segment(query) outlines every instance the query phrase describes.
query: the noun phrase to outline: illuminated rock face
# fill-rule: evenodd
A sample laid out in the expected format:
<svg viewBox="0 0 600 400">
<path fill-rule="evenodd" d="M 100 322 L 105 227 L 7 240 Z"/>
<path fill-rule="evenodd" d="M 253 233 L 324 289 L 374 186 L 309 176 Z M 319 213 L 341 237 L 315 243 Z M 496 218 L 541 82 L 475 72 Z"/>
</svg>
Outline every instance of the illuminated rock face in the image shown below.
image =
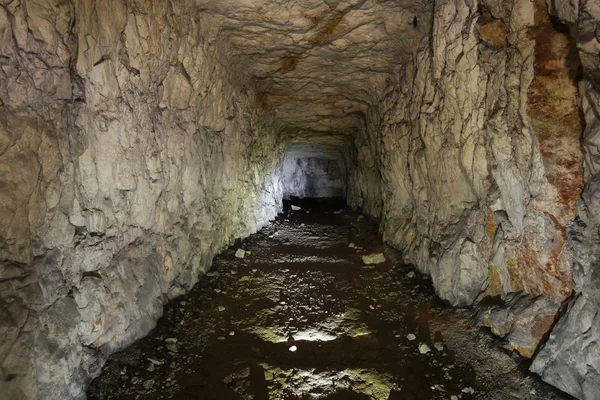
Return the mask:
<svg viewBox="0 0 600 400">
<path fill-rule="evenodd" d="M 0 397 L 13 399 L 30 398 L 66 399 L 83 397 L 88 378 L 97 374 L 107 355 L 124 347 L 152 329 L 166 301 L 187 291 L 211 265 L 212 257 L 237 238 L 254 232 L 281 210 L 280 158 L 284 149 L 277 140 L 271 113 L 258 111 L 255 84 L 228 61 L 217 41 L 219 26 L 209 14 L 201 13 L 191 2 L 59 1 L 33 1 L 1 2 L 0 21 L 0 273 Z"/>
<path fill-rule="evenodd" d="M 384 240 L 405 252 L 406 260 L 431 276 L 439 296 L 455 305 L 469 305 L 494 296 L 506 301 L 503 307 L 482 308 L 481 323 L 507 338 L 512 348 L 530 357 L 552 327 L 561 302 L 571 301 L 532 366 L 547 381 L 581 398 L 591 399 L 600 389 L 598 334 L 600 300 L 597 262 L 598 201 L 600 86 L 598 26 L 600 10 L 592 0 L 356 1 L 237 0 L 107 1 L 14 0 L 0 2 L 0 391 L 14 398 L 81 398 L 88 379 L 96 374 L 106 356 L 147 333 L 161 313 L 164 302 L 188 290 L 210 266 L 212 257 L 234 240 L 255 231 L 281 210 L 283 155 L 294 146 L 312 146 L 336 153 L 349 204 L 379 219 Z"/>
</svg>

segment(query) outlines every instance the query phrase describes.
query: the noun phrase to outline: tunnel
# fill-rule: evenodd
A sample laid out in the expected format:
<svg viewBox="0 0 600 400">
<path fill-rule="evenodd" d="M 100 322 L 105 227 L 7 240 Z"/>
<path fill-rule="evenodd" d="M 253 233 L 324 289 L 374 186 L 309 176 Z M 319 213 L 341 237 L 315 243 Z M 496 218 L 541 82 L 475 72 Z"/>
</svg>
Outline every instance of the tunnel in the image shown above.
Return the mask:
<svg viewBox="0 0 600 400">
<path fill-rule="evenodd" d="M 600 399 L 600 6 L 591 0 L 0 0 L 0 399 L 36 399 L 420 399 Z"/>
<path fill-rule="evenodd" d="M 346 200 L 347 191 L 347 162 L 340 149 L 333 146 L 310 144 L 291 144 L 285 151 L 282 163 L 281 175 L 283 187 L 283 199 L 290 200 L 294 198 L 301 199 L 307 198 L 311 199 L 326 198 Z"/>
</svg>

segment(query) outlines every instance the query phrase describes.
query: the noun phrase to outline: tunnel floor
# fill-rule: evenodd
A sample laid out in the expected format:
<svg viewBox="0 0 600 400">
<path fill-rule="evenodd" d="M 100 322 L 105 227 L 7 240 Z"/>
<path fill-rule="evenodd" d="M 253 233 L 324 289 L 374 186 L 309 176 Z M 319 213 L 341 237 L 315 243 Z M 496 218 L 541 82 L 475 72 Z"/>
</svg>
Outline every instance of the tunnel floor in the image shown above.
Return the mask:
<svg viewBox="0 0 600 400">
<path fill-rule="evenodd" d="M 167 304 L 164 315 L 150 334 L 127 349 L 110 357 L 101 374 L 90 386 L 87 398 L 98 399 L 381 399 L 570 399 L 526 372 L 526 361 L 502 349 L 499 341 L 473 326 L 471 310 L 450 308 L 437 300 L 429 280 L 401 262 L 400 253 L 384 245 L 378 237 L 376 225 L 337 203 L 302 203 L 300 211 L 287 208 L 276 220 L 260 231 L 216 257 L 213 268 L 189 293 Z M 383 253 L 387 261 L 376 265 L 364 265 L 361 255 Z M 234 256 L 238 247 L 247 251 L 243 260 Z"/>
</svg>

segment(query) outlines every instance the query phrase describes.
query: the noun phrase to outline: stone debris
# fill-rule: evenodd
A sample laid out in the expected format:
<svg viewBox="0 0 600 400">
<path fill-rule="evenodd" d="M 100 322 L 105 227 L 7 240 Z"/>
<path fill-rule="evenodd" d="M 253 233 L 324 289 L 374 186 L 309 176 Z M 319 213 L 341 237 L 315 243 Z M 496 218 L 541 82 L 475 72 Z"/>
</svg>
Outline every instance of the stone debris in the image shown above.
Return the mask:
<svg viewBox="0 0 600 400">
<path fill-rule="evenodd" d="M 468 394 L 474 394 L 475 392 L 475 390 L 471 387 L 466 387 L 462 389 L 462 392 Z"/>
<path fill-rule="evenodd" d="M 226 307 L 222 306 L 218 306 L 217 309 L 219 312 L 222 312 L 226 310 Z"/>
<path fill-rule="evenodd" d="M 322 249 L 319 259 L 336 259 L 347 253 L 347 230 L 327 212 L 319 215 L 302 235 L 297 235 L 296 223 L 309 216 L 298 215 L 299 220 L 279 225 L 282 241 L 297 265 L 281 265 L 281 243 L 274 243 L 261 234 L 253 235 L 246 241 L 248 248 L 258 249 L 239 280 L 229 272 L 239 264 L 228 252 L 214 259 L 215 267 L 221 271 L 220 276 L 205 281 L 190 294 L 186 312 L 182 313 L 180 307 L 167 307 L 154 332 L 128 349 L 111 357 L 97 384 L 93 384 L 89 398 L 107 398 L 100 393 L 111 393 L 116 398 L 133 398 L 146 379 L 155 379 L 155 383 L 147 397 L 176 397 L 180 390 L 188 390 L 190 383 L 202 391 L 226 383 L 228 392 L 250 399 L 254 394 L 249 366 L 259 360 L 271 398 L 285 398 L 285 393 L 326 398 L 333 395 L 337 388 L 350 387 L 353 393 L 376 399 L 388 399 L 391 390 L 407 393 L 418 387 L 423 397 L 446 399 L 466 386 L 480 385 L 482 394 L 487 387 L 492 391 L 510 387 L 511 393 L 523 393 L 531 387 L 516 370 L 509 373 L 508 367 L 515 363 L 503 353 L 478 341 L 483 336 L 471 329 L 469 316 L 451 310 L 434 300 L 430 287 L 402 278 L 401 268 L 380 268 L 365 274 L 351 258 L 343 257 L 345 264 L 316 263 L 305 246 L 309 236 L 320 237 L 338 245 Z M 192 370 L 207 377 L 203 382 L 174 381 L 176 374 Z M 455 348 L 468 347 L 450 356 L 442 351 L 442 341 L 431 341 L 430 349 L 424 346 L 431 334 L 438 338 L 443 331 L 444 345 Z M 374 227 L 366 236 L 357 233 L 355 239 L 370 246 L 379 245 Z M 414 380 L 410 372 L 397 375 L 396 362 L 400 358 L 420 374 Z M 156 367 L 156 372 L 145 371 L 147 357 L 164 361 L 169 367 Z M 494 375 L 495 366 L 505 371 L 500 386 Z M 168 341 L 178 345 L 178 353 L 165 350 Z M 220 353 L 246 345 L 249 352 Z M 348 367 L 337 369 L 331 357 L 336 357 Z M 136 388 L 129 383 L 133 374 L 141 379 Z M 388 259 L 396 260 L 401 254 L 390 249 Z M 252 284 L 240 283 L 247 274 L 252 274 Z M 179 329 L 179 323 L 186 316 L 188 320 L 186 329 Z M 219 374 L 210 374 L 214 363 L 219 363 Z M 320 367 L 321 353 L 327 355 L 326 366 Z M 307 348 L 300 353 L 298 343 L 306 343 Z M 505 400 L 498 395 L 487 397 L 491 400 Z M 126 364 L 128 377 L 120 379 Z M 172 365 L 175 359 L 183 366 L 178 369 Z M 424 374 L 428 385 L 418 383 Z M 226 313 L 214 313 L 219 305 Z M 216 289 L 231 296 L 216 295 Z M 137 367 L 135 360 L 140 357 L 142 362 Z M 169 391 L 173 381 L 177 389 Z M 462 392 L 462 399 L 472 397 Z M 402 387 L 393 384 L 402 380 Z M 544 400 L 559 400 L 552 396 Z M 113 373 L 111 365 L 117 366 Z"/>
<path fill-rule="evenodd" d="M 291 208 L 293 211 L 297 211 L 301 210 L 301 207 L 293 205 L 292 204 Z"/>
<path fill-rule="evenodd" d="M 351 243 L 347 246 L 352 249 L 354 249 L 358 247 L 354 244 L 356 243 Z"/>
<path fill-rule="evenodd" d="M 410 271 L 407 275 L 408 278 L 413 278 L 415 277 L 415 273 L 412 271 Z"/>
<path fill-rule="evenodd" d="M 178 352 L 178 348 L 176 344 L 174 343 L 167 343 L 166 346 L 167 350 L 171 351 L 172 352 L 176 353 Z"/>
<path fill-rule="evenodd" d="M 153 379 L 151 379 L 144 382 L 143 387 L 147 390 L 151 389 L 154 385 L 155 384 L 155 380 Z"/>
<path fill-rule="evenodd" d="M 420 343 L 418 347 L 419 352 L 422 354 L 426 354 L 430 352 L 431 351 L 430 347 L 426 344 L 424 343 Z"/>
<path fill-rule="evenodd" d="M 235 254 L 235 257 L 240 259 L 244 259 L 246 253 L 245 250 L 244 250 L 240 248 L 239 250 L 238 248 Z"/>
<path fill-rule="evenodd" d="M 444 350 L 444 346 L 443 343 L 439 342 L 435 342 L 434 344 L 434 348 L 439 351 L 441 352 Z"/>
<path fill-rule="evenodd" d="M 373 253 L 375 254 L 362 255 L 362 260 L 364 264 L 377 264 L 385 262 L 386 260 L 385 256 L 381 253 Z"/>
</svg>

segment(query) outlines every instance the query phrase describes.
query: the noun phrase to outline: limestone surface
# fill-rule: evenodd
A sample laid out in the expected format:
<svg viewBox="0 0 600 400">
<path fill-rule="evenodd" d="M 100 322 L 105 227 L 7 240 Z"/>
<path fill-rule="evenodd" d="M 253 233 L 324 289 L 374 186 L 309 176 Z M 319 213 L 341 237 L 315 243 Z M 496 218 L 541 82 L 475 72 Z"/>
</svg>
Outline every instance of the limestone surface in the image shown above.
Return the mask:
<svg viewBox="0 0 600 400">
<path fill-rule="evenodd" d="M 339 195 L 378 221 L 384 241 L 403 251 L 405 260 L 429 276 L 439 297 L 457 306 L 475 306 L 482 310 L 481 323 L 507 339 L 508 347 L 534 359 L 532 369 L 546 381 L 581 399 L 597 399 L 600 387 L 598 316 L 600 312 L 600 236 L 600 6 L 594 0 L 334 0 L 102 0 L 0 0 L 0 393 L 12 399 L 79 399 L 110 353 L 122 349 L 151 330 L 167 301 L 187 292 L 210 267 L 214 256 L 238 239 L 256 231 L 280 212 L 283 195 Z M 319 171 L 314 190 L 294 191 L 308 182 L 306 171 Z"/>
<path fill-rule="evenodd" d="M 188 291 L 211 264 L 212 258 L 239 237 L 253 233 L 281 210 L 280 165 L 283 149 L 276 136 L 273 112 L 261 111 L 256 96 L 256 82 L 249 81 L 218 44 L 220 22 L 193 2 L 16 0 L 0 2 L 0 314 L 0 397 L 10 399 L 82 399 L 89 379 L 97 375 L 107 356 L 148 333 L 161 315 L 164 302 Z"/>
<path fill-rule="evenodd" d="M 507 338 L 509 348 L 531 358 L 549 332 L 560 304 L 569 299 L 574 288 L 573 274 L 575 253 L 569 245 L 568 230 L 578 214 L 577 205 L 584 183 L 580 137 L 584 124 L 579 109 L 578 67 L 577 48 L 567 26 L 552 19 L 544 1 L 518 1 L 504 2 L 488 0 L 479 2 L 437 2 L 432 15 L 432 40 L 426 39 L 407 61 L 397 68 L 379 102 L 370 108 L 356 141 L 358 160 L 350 175 L 349 203 L 379 219 L 381 233 L 385 241 L 404 250 L 406 260 L 431 277 L 439 297 L 459 306 L 475 305 L 489 297 L 501 300 L 501 325 L 521 321 L 505 333 L 493 319 L 483 323 Z M 529 297 L 521 302 L 512 301 L 517 292 Z"/>
</svg>

